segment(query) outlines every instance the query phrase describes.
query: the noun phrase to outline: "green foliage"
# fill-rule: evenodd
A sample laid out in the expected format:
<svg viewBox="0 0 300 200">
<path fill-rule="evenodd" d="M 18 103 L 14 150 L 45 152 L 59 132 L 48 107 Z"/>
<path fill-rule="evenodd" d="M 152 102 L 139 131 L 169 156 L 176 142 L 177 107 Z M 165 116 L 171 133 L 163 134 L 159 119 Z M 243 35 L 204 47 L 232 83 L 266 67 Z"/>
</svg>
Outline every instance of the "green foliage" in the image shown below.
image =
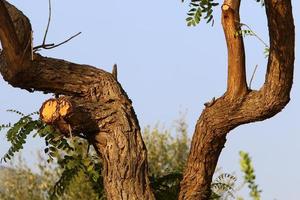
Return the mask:
<svg viewBox="0 0 300 200">
<path fill-rule="evenodd" d="M 241 151 L 240 154 L 240 164 L 241 170 L 244 174 L 244 179 L 245 183 L 247 183 L 250 190 L 250 198 L 251 196 L 253 200 L 260 200 L 260 195 L 262 191 L 258 189 L 258 185 L 255 183 L 255 179 L 256 177 L 254 171 L 254 170 L 251 159 L 248 154 L 248 153 Z"/>
<path fill-rule="evenodd" d="M 102 199 L 104 196 L 101 172 L 101 163 L 93 156 L 87 155 L 88 144 L 84 141 L 80 140 L 73 141 L 72 138 L 66 138 L 52 126 L 44 124 L 40 119 L 33 119 L 32 116 L 38 114 L 38 112 L 36 112 L 26 115 L 19 111 L 13 110 L 8 110 L 21 116 L 20 120 L 13 125 L 9 124 L 5 125 L 0 125 L 0 129 L 8 129 L 6 136 L 11 145 L 8 151 L 2 159 L 6 162 L 12 159 L 16 152 L 19 152 L 23 147 L 26 142 L 26 139 L 29 134 L 34 133 L 33 137 L 39 136 L 45 140 L 46 146 L 44 151 L 48 156 L 47 163 L 51 163 L 55 159 L 58 161 L 59 177 L 58 181 L 54 185 L 50 192 L 50 199 L 59 199 L 61 198 L 66 199 L 71 195 L 66 195 L 70 186 L 74 183 L 76 179 L 85 179 L 90 185 L 90 190 L 95 190 L 97 194 L 94 199 Z M 77 196 L 78 192 L 72 192 L 73 196 Z"/>
<path fill-rule="evenodd" d="M 2 200 L 44 200 L 48 199 L 47 191 L 50 186 L 54 183 L 50 181 L 49 177 L 52 176 L 53 172 L 49 173 L 42 173 L 38 175 L 32 172 L 32 170 L 26 165 L 24 160 L 20 156 L 18 160 L 10 163 L 10 167 L 1 168 L 0 173 L 0 183 L 1 181 L 0 198 Z"/>
<path fill-rule="evenodd" d="M 77 140 L 73 142 L 74 150 L 70 155 L 65 155 L 61 158 L 58 159 L 59 168 L 63 170 L 62 171 L 59 180 L 55 184 L 53 189 L 51 193 L 50 199 L 57 199 L 62 196 L 63 196 L 66 191 L 72 184 L 75 179 L 81 176 L 86 178 L 86 180 L 90 183 L 93 190 L 96 195 L 95 199 L 102 199 L 105 197 L 104 192 L 103 182 L 101 174 L 102 168 L 101 164 L 98 159 L 94 156 L 89 155 L 87 151 L 89 147 L 88 143 L 82 140 Z"/>
<path fill-rule="evenodd" d="M 170 200 L 177 199 L 179 192 L 180 181 L 182 180 L 182 173 L 177 172 L 173 172 L 166 175 L 160 177 L 154 176 L 150 177 L 151 185 L 152 188 L 155 196 L 157 200 Z"/>
<path fill-rule="evenodd" d="M 15 113 L 21 116 L 20 120 L 13 125 L 9 124 L 5 125 L 6 124 L 0 125 L 0 130 L 4 129 L 8 129 L 6 134 L 7 140 L 12 144 L 8 151 L 3 157 L 1 161 L 7 162 L 9 160 L 18 152 L 22 149 L 24 144 L 26 143 L 26 139 L 28 135 L 35 132 L 34 137 L 37 135 L 45 139 L 46 144 L 45 153 L 47 153 L 49 157 L 48 162 L 52 161 L 54 157 L 55 158 L 59 156 L 58 150 L 72 151 L 73 149 L 68 143 L 67 139 L 63 138 L 63 135 L 54 129 L 52 126 L 44 124 L 40 119 L 33 119 L 33 117 L 39 113 L 35 112 L 26 115 L 19 111 L 13 110 L 9 110 L 7 111 Z"/>
<path fill-rule="evenodd" d="M 146 145 L 148 151 L 149 171 L 151 176 L 160 177 L 171 173 L 172 172 L 182 172 L 186 162 L 189 151 L 190 139 L 189 141 L 187 130 L 187 125 L 183 116 L 175 122 L 176 134 L 175 138 L 171 136 L 171 132 L 169 130 L 159 129 L 158 125 L 151 129 L 149 126 L 144 129 L 143 134 L 143 138 Z"/>
<path fill-rule="evenodd" d="M 264 54 L 266 59 L 269 55 L 270 48 L 269 47 L 265 47 L 264 50 Z"/>
<path fill-rule="evenodd" d="M 188 27 L 189 26 L 195 26 L 200 23 L 202 17 L 203 18 L 204 18 L 208 24 L 209 23 L 212 22 L 212 26 L 214 22 L 212 12 L 213 14 L 213 7 L 214 7 L 220 4 L 219 3 L 215 3 L 214 0 L 191 0 L 190 5 L 189 3 L 190 9 L 187 14 L 188 16 L 186 19 Z"/>
<path fill-rule="evenodd" d="M 226 173 L 223 173 L 218 176 L 218 177 L 214 179 L 211 185 L 212 194 L 210 199 L 214 200 L 217 199 L 230 199 L 230 198 L 234 199 L 236 197 L 234 196 L 235 190 L 235 185 L 237 178 L 234 176 L 230 174 Z"/>
<path fill-rule="evenodd" d="M 252 30 L 246 29 L 242 29 L 238 31 L 235 33 L 235 36 L 239 36 L 240 35 L 244 37 L 247 36 L 254 36 L 255 34 Z"/>
<path fill-rule="evenodd" d="M 187 14 L 189 16 L 186 18 L 187 26 L 195 26 L 199 24 L 202 18 L 204 18 L 205 19 L 207 23 L 212 23 L 212 26 L 214 23 L 213 14 L 213 8 L 219 5 L 220 4 L 214 1 L 216 0 L 191 0 L 191 2 L 189 4 L 190 9 L 189 10 Z M 263 7 L 265 5 L 265 1 L 263 0 L 256 0 L 256 2 L 260 2 Z M 181 1 L 184 2 L 184 0 Z"/>
<path fill-rule="evenodd" d="M 44 150 L 45 153 L 48 154 L 48 160 L 46 161 L 51 162 L 55 157 L 56 159 L 60 158 L 60 154 L 63 152 L 67 154 L 72 152 L 75 149 L 68 143 L 70 143 L 69 139 L 65 138 L 61 133 L 51 126 L 49 125 L 44 124 L 40 121 L 41 125 L 34 136 L 38 135 L 41 137 L 45 139 L 46 148 Z"/>
<path fill-rule="evenodd" d="M 45 139 L 46 145 L 44 152 L 48 155 L 47 164 L 39 165 L 41 172 L 39 175 L 33 173 L 24 165 L 9 170 L 16 174 L 21 174 L 25 177 L 21 179 L 15 178 L 11 179 L 5 175 L 1 180 L 4 184 L 4 189 L 0 191 L 0 195 L 1 199 L 26 199 L 42 200 L 51 199 L 53 200 L 92 199 L 100 200 L 105 199 L 103 180 L 101 175 L 102 167 L 100 160 L 93 149 L 89 150 L 90 146 L 86 140 L 80 139 L 66 138 L 51 126 L 44 124 L 38 119 L 33 119 L 34 113 L 27 115 L 15 110 L 9 110 L 21 116 L 21 119 L 13 125 L 10 124 L 0 125 L 0 129 L 8 129 L 6 136 L 12 145 L 9 150 L 2 159 L 6 162 L 12 158 L 16 152 L 22 149 L 28 135 L 33 132 L 35 137 L 37 135 Z M 150 173 L 150 181 L 155 195 L 158 200 L 171 200 L 177 198 L 183 170 L 189 151 L 189 146 L 190 142 L 187 131 L 187 124 L 182 116 L 176 123 L 176 136 L 172 137 L 170 131 L 162 129 L 146 127 L 143 133 L 144 138 L 148 151 L 148 157 Z M 213 181 L 211 185 L 212 194 L 210 198 L 215 200 L 226 199 L 233 199 L 236 192 L 235 185 L 236 177 L 230 174 L 224 173 L 218 176 Z M 255 178 L 254 171 L 250 158 L 247 153 L 241 152 L 241 168 L 245 175 L 244 178 L 250 189 L 250 196 L 255 200 L 259 200 L 261 191 L 255 183 Z M 57 163 L 53 169 L 48 168 L 53 165 L 53 160 L 57 160 Z M 25 192 L 26 186 L 29 187 L 28 193 Z M 25 187 L 20 188 L 20 181 Z"/>
<path fill-rule="evenodd" d="M 5 124 L 0 125 L 0 130 L 4 129 L 8 129 L 6 136 L 8 141 L 11 143 L 11 146 L 6 154 L 1 158 L 1 162 L 9 160 L 14 156 L 16 152 L 19 152 L 22 148 L 23 150 L 23 146 L 26 142 L 26 139 L 29 134 L 34 130 L 38 128 L 39 124 L 31 117 L 37 113 L 33 113 L 26 115 L 18 111 L 14 110 L 8 110 L 9 112 L 13 112 L 21 116 L 20 120 L 13 125 L 9 124 L 5 125 Z"/>
<path fill-rule="evenodd" d="M 247 36 L 253 36 L 255 37 L 263 44 L 265 48 L 264 49 L 264 54 L 266 59 L 269 55 L 269 49 L 270 49 L 268 44 L 261 39 L 247 24 L 241 23 L 239 24 L 241 29 L 235 32 L 235 37 L 240 36 L 244 37 Z M 246 27 L 246 29 L 242 29 L 242 27 Z"/>
<path fill-rule="evenodd" d="M 0 180 L 1 184 L 0 195 L 0 200 L 49 200 L 54 191 L 53 186 L 61 176 L 63 170 L 60 165 L 53 164 L 49 163 L 39 155 L 39 161 L 38 165 L 39 171 L 34 173 L 30 169 L 20 157 L 19 161 L 14 158 L 8 163 L 10 167 L 4 168 L 0 168 Z M 85 174 L 83 169 L 72 180 L 67 187 L 65 187 L 64 193 L 59 196 L 54 197 L 53 199 L 66 200 L 83 199 L 91 199 L 95 200 L 100 199 L 94 189 L 89 177 Z M 103 185 L 99 185 L 98 187 L 102 187 L 103 192 Z"/>
</svg>

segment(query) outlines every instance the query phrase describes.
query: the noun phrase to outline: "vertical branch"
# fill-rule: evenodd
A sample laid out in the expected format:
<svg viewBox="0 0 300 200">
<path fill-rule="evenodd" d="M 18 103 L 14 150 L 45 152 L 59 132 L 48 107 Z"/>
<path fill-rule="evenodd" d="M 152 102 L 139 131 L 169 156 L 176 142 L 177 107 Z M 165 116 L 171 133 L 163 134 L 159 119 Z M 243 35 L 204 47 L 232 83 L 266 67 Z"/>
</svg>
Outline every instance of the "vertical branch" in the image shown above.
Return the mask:
<svg viewBox="0 0 300 200">
<path fill-rule="evenodd" d="M 240 0 L 224 0 L 222 7 L 222 24 L 226 40 L 228 53 L 228 68 L 227 91 L 227 96 L 231 99 L 244 95 L 248 91 L 247 86 L 246 78 L 245 61 L 245 53 L 243 39 L 241 35 L 236 34 L 240 28 L 239 21 L 240 23 L 239 10 L 240 4 Z"/>
<path fill-rule="evenodd" d="M 47 26 L 45 32 L 45 34 L 43 39 L 43 43 L 41 44 L 45 45 L 46 43 L 46 39 L 48 32 L 51 20 L 52 11 L 51 8 L 51 0 L 48 1 L 49 12 Z"/>
</svg>

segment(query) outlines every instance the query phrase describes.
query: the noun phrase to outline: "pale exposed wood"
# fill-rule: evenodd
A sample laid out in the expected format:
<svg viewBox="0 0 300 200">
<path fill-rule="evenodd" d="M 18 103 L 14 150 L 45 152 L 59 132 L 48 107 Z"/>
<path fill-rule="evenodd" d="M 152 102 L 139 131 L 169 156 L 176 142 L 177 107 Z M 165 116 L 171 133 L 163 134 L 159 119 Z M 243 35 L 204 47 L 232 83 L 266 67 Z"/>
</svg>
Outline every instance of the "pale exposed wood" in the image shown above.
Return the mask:
<svg viewBox="0 0 300 200">
<path fill-rule="evenodd" d="M 51 99 L 49 100 L 48 100 L 44 103 L 43 104 L 40 110 L 40 117 L 45 123 L 50 124 L 52 123 L 59 118 L 59 113 L 57 112 L 58 104 L 57 100 L 55 99 Z"/>
<path fill-rule="evenodd" d="M 42 120 L 46 123 L 50 124 L 53 123 L 60 118 L 64 118 L 73 111 L 71 103 L 65 98 L 61 98 L 59 99 L 50 99 L 43 103 L 43 104 L 40 110 L 40 116 Z"/>
</svg>

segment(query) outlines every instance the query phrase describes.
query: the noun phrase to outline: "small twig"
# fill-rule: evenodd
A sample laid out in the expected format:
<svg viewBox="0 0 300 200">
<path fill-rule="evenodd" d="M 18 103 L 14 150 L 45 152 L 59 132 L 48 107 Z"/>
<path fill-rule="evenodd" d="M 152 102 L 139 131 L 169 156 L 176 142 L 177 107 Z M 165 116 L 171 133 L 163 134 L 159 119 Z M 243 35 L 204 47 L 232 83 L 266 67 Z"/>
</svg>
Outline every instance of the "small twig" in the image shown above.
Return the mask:
<svg viewBox="0 0 300 200">
<path fill-rule="evenodd" d="M 47 49 L 52 49 L 64 44 L 71 40 L 77 36 L 81 34 L 81 32 L 78 32 L 78 33 L 72 36 L 66 40 L 56 45 L 48 45 L 42 48 Z"/>
<path fill-rule="evenodd" d="M 49 0 L 49 12 L 48 21 L 45 33 L 43 40 L 43 43 L 41 44 L 45 45 L 46 41 L 46 39 L 48 32 L 50 24 L 51 18 L 51 14 L 52 10 L 51 9 L 51 0 Z"/>
<path fill-rule="evenodd" d="M 39 45 L 33 48 L 33 50 L 37 51 L 38 49 L 46 47 L 53 46 L 56 44 L 52 43 L 50 44 L 45 44 Z"/>
<path fill-rule="evenodd" d="M 34 51 L 36 51 L 40 49 L 40 48 L 47 49 L 52 49 L 62 45 L 68 42 L 72 39 L 81 34 L 81 32 L 78 32 L 78 33 L 72 36 L 66 40 L 56 45 L 53 43 L 49 44 L 45 44 L 39 45 L 33 48 Z"/>
<path fill-rule="evenodd" d="M 68 124 L 69 133 L 71 138 L 71 140 L 73 140 L 72 129 L 70 124 Z"/>
<path fill-rule="evenodd" d="M 252 74 L 249 84 L 249 88 L 251 89 L 251 84 L 252 82 L 257 69 L 258 65 L 256 65 Z"/>
<path fill-rule="evenodd" d="M 265 41 L 258 36 L 251 28 L 249 28 L 251 27 L 246 24 L 238 22 L 240 26 L 244 26 L 248 28 L 253 34 L 253 36 L 255 36 L 258 40 L 262 42 L 266 48 L 269 48 L 269 45 L 264 42 Z"/>
<path fill-rule="evenodd" d="M 42 44 L 37 46 L 33 48 L 34 53 L 35 52 L 41 49 L 41 48 L 44 49 L 52 49 L 57 47 L 66 43 L 80 34 L 82 33 L 80 32 L 72 36 L 66 40 L 56 45 L 54 43 L 46 44 L 46 40 L 48 32 L 50 25 L 52 13 L 51 2 L 51 0 L 49 0 L 49 13 L 47 25 L 44 36 Z"/>
<path fill-rule="evenodd" d="M 86 157 L 88 157 L 90 149 L 90 145 L 92 144 L 88 143 L 87 152 L 86 153 Z"/>
</svg>

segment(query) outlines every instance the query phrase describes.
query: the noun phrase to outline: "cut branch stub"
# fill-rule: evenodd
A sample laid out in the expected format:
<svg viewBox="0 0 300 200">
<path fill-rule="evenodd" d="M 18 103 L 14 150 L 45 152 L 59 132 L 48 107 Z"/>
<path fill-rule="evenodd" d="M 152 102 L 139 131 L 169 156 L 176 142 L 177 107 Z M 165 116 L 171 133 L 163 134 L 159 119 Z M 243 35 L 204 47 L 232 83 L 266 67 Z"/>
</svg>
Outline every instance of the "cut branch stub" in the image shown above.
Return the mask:
<svg viewBox="0 0 300 200">
<path fill-rule="evenodd" d="M 68 136 L 69 135 L 71 131 L 70 124 L 67 123 L 65 119 L 68 115 L 72 113 L 73 109 L 73 107 L 70 101 L 65 98 L 61 98 L 57 99 L 50 99 L 43 103 L 43 104 L 40 110 L 40 116 L 41 120 L 47 124 L 50 124 L 54 126 L 59 129 L 59 131 Z"/>
<path fill-rule="evenodd" d="M 52 124 L 54 123 L 61 118 L 63 119 L 65 117 L 72 112 L 72 106 L 71 102 L 64 98 L 62 99 L 50 99 L 43 103 L 43 104 L 40 110 L 40 116 L 43 122 L 44 122 L 47 124 Z"/>
</svg>

